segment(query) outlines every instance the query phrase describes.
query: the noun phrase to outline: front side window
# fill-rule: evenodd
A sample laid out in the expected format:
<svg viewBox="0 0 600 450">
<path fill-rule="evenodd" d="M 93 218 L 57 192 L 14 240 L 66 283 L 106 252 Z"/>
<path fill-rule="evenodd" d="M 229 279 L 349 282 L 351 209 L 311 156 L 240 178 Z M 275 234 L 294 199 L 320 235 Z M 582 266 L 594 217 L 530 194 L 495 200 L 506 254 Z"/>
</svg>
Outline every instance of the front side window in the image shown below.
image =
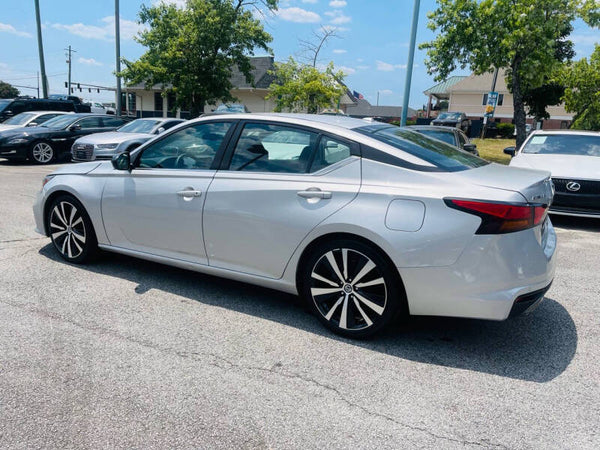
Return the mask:
<svg viewBox="0 0 600 450">
<path fill-rule="evenodd" d="M 103 125 L 101 125 L 101 121 L 99 117 L 88 117 L 77 122 L 77 125 L 81 125 L 81 129 L 90 129 L 99 128 Z"/>
<path fill-rule="evenodd" d="M 279 125 L 255 123 L 250 123 L 245 125 L 235 148 L 229 169 L 237 171 L 275 172 L 282 173 L 304 173 L 308 171 L 312 155 L 317 142 L 318 134 L 305 130 Z"/>
<path fill-rule="evenodd" d="M 231 122 L 212 122 L 208 123 L 199 123 L 179 130 L 145 148 L 139 158 L 137 166 L 141 168 L 163 168 L 172 169 L 205 170 L 210 169 L 216 154 L 232 124 Z"/>
<path fill-rule="evenodd" d="M 124 120 L 120 118 L 110 117 L 105 117 L 101 118 L 103 126 L 104 127 L 119 127 L 123 125 L 124 121 Z"/>
</svg>

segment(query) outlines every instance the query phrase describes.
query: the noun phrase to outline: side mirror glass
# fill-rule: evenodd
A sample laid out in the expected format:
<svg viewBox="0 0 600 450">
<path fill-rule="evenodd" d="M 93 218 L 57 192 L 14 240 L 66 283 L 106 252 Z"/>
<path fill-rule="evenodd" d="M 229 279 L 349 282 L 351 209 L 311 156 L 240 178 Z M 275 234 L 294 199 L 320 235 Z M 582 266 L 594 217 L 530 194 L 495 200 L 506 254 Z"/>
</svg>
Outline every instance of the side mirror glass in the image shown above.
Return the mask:
<svg viewBox="0 0 600 450">
<path fill-rule="evenodd" d="M 81 130 L 81 125 L 76 124 L 69 127 L 70 132 L 71 131 L 77 131 Z"/>
<path fill-rule="evenodd" d="M 130 152 L 123 152 L 113 156 L 111 160 L 114 169 L 119 170 L 131 170 Z"/>
<path fill-rule="evenodd" d="M 34 122 L 30 122 L 27 126 L 28 127 L 34 127 L 38 126 L 38 123 Z"/>
<path fill-rule="evenodd" d="M 165 128 L 163 127 L 159 127 L 157 130 L 156 134 L 160 134 L 164 132 L 165 130 Z"/>
<path fill-rule="evenodd" d="M 512 157 L 516 156 L 515 155 L 516 149 L 514 146 L 510 146 L 503 149 L 504 153 L 509 155 Z"/>
<path fill-rule="evenodd" d="M 463 149 L 466 151 L 471 153 L 475 153 L 477 148 L 478 147 L 474 144 L 464 144 Z"/>
</svg>

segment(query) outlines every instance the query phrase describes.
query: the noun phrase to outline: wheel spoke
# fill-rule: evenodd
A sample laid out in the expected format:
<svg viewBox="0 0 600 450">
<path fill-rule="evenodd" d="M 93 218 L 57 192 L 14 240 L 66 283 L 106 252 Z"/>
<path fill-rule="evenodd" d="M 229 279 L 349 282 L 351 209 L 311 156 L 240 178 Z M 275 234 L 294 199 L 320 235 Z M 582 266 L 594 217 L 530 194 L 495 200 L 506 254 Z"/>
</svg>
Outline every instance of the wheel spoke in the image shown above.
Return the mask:
<svg viewBox="0 0 600 450">
<path fill-rule="evenodd" d="M 58 218 L 64 225 L 66 227 L 68 226 L 65 220 L 61 215 L 60 211 L 58 208 L 58 206 L 56 206 L 53 211 Z"/>
<path fill-rule="evenodd" d="M 344 248 L 343 250 L 342 248 L 343 269 L 343 274 L 344 280 L 347 280 L 348 278 L 348 249 Z"/>
<path fill-rule="evenodd" d="M 68 232 L 66 230 L 63 230 L 56 232 L 52 234 L 52 238 L 56 240 L 56 238 L 57 238 Z"/>
<path fill-rule="evenodd" d="M 311 288 L 311 294 L 314 296 L 312 297 L 317 296 L 339 292 L 342 290 L 338 287 L 334 288 Z"/>
<path fill-rule="evenodd" d="M 340 271 L 332 251 L 331 251 L 326 254 L 326 257 L 330 265 L 338 277 L 339 278 L 340 282 L 344 283 L 345 281 Z"/>
<path fill-rule="evenodd" d="M 71 259 L 73 257 L 72 254 L 71 240 L 71 236 L 70 234 L 67 238 L 67 245 L 68 255 Z"/>
<path fill-rule="evenodd" d="M 66 254 L 66 248 L 67 242 L 69 238 L 69 235 L 67 235 L 63 241 L 62 248 L 61 247 L 61 252 L 64 254 Z"/>
<path fill-rule="evenodd" d="M 384 311 L 384 307 L 382 307 L 376 304 L 355 291 L 354 294 L 356 298 L 375 312 L 379 315 L 382 315 Z"/>
<path fill-rule="evenodd" d="M 75 207 L 71 205 L 71 212 L 69 220 L 69 224 L 72 228 L 73 224 L 73 220 L 77 212 L 76 208 Z"/>
<path fill-rule="evenodd" d="M 385 283 L 383 278 L 378 278 L 371 281 L 362 283 L 355 284 L 355 288 L 362 288 L 376 285 L 383 284 Z"/>
<path fill-rule="evenodd" d="M 312 272 L 311 277 L 317 280 L 321 281 L 330 285 L 331 286 L 337 287 L 339 285 L 338 284 L 318 274 L 314 272 Z"/>
<path fill-rule="evenodd" d="M 82 222 L 82 217 L 79 217 L 75 222 L 71 224 L 71 227 L 75 227 L 76 226 L 80 223 Z"/>
<path fill-rule="evenodd" d="M 353 297 L 353 301 L 355 305 L 360 313 L 365 322 L 366 322 L 367 326 L 371 326 L 373 323 L 368 316 L 364 311 L 360 305 L 356 297 Z"/>
<path fill-rule="evenodd" d="M 76 239 L 71 239 L 71 242 L 74 244 L 78 251 L 77 255 L 78 255 L 82 252 L 82 248 L 78 243 Z"/>
<path fill-rule="evenodd" d="M 347 325 L 348 305 L 348 301 L 349 295 L 345 294 L 343 301 L 342 311 L 341 314 L 339 324 L 340 328 L 347 329 Z"/>
<path fill-rule="evenodd" d="M 68 225 L 66 220 L 67 216 L 64 208 L 65 202 L 61 202 L 60 204 L 60 208 L 62 215 L 61 217 L 66 226 L 67 225 Z"/>
<path fill-rule="evenodd" d="M 72 236 L 76 237 L 78 239 L 83 243 L 85 244 L 86 241 L 85 236 L 80 234 L 74 230 L 72 230 Z"/>
<path fill-rule="evenodd" d="M 352 283 L 356 284 L 357 283 L 368 273 L 374 268 L 377 266 L 370 260 L 368 260 L 360 271 L 354 278 L 352 282 Z"/>
<path fill-rule="evenodd" d="M 335 311 L 344 299 L 344 296 L 341 296 L 328 312 L 325 316 L 325 319 L 329 321 L 333 315 Z"/>
<path fill-rule="evenodd" d="M 58 228 L 60 230 L 65 230 L 66 232 L 66 228 L 63 226 L 53 223 L 51 223 L 51 227 L 56 228 Z"/>
</svg>

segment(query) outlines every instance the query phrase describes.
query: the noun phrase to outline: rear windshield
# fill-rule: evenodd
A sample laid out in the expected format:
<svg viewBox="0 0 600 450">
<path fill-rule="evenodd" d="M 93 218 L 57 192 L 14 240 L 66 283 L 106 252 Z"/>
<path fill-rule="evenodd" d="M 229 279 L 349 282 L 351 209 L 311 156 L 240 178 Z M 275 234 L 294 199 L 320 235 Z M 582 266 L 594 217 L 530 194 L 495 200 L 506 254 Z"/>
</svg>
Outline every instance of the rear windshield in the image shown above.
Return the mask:
<svg viewBox="0 0 600 450">
<path fill-rule="evenodd" d="M 441 171 L 461 171 L 483 166 L 489 164 L 489 162 L 473 155 L 454 146 L 429 137 L 414 131 L 394 126 L 387 127 L 361 127 L 354 130 L 399 149 L 431 164 Z"/>
<path fill-rule="evenodd" d="M 4 122 L 5 125 L 21 125 L 25 124 L 37 114 L 33 113 L 21 113 L 9 119 Z"/>
<path fill-rule="evenodd" d="M 532 154 L 554 154 L 569 155 L 600 156 L 600 133 L 596 136 L 591 135 L 559 134 L 547 134 L 549 135 L 538 134 L 532 137 L 524 146 L 522 152 Z"/>
</svg>

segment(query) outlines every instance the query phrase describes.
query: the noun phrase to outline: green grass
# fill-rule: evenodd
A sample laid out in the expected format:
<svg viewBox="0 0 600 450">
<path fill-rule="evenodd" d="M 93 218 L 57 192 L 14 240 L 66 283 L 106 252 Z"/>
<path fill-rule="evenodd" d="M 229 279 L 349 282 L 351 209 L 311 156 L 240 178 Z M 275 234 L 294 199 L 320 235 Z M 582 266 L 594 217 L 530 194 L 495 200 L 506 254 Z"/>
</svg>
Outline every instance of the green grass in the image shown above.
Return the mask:
<svg viewBox="0 0 600 450">
<path fill-rule="evenodd" d="M 489 161 L 495 162 L 503 164 L 508 164 L 511 158 L 510 156 L 503 153 L 503 149 L 506 147 L 515 145 L 515 139 L 492 139 L 488 138 L 486 139 L 472 139 L 471 142 L 476 145 L 481 157 Z"/>
</svg>

